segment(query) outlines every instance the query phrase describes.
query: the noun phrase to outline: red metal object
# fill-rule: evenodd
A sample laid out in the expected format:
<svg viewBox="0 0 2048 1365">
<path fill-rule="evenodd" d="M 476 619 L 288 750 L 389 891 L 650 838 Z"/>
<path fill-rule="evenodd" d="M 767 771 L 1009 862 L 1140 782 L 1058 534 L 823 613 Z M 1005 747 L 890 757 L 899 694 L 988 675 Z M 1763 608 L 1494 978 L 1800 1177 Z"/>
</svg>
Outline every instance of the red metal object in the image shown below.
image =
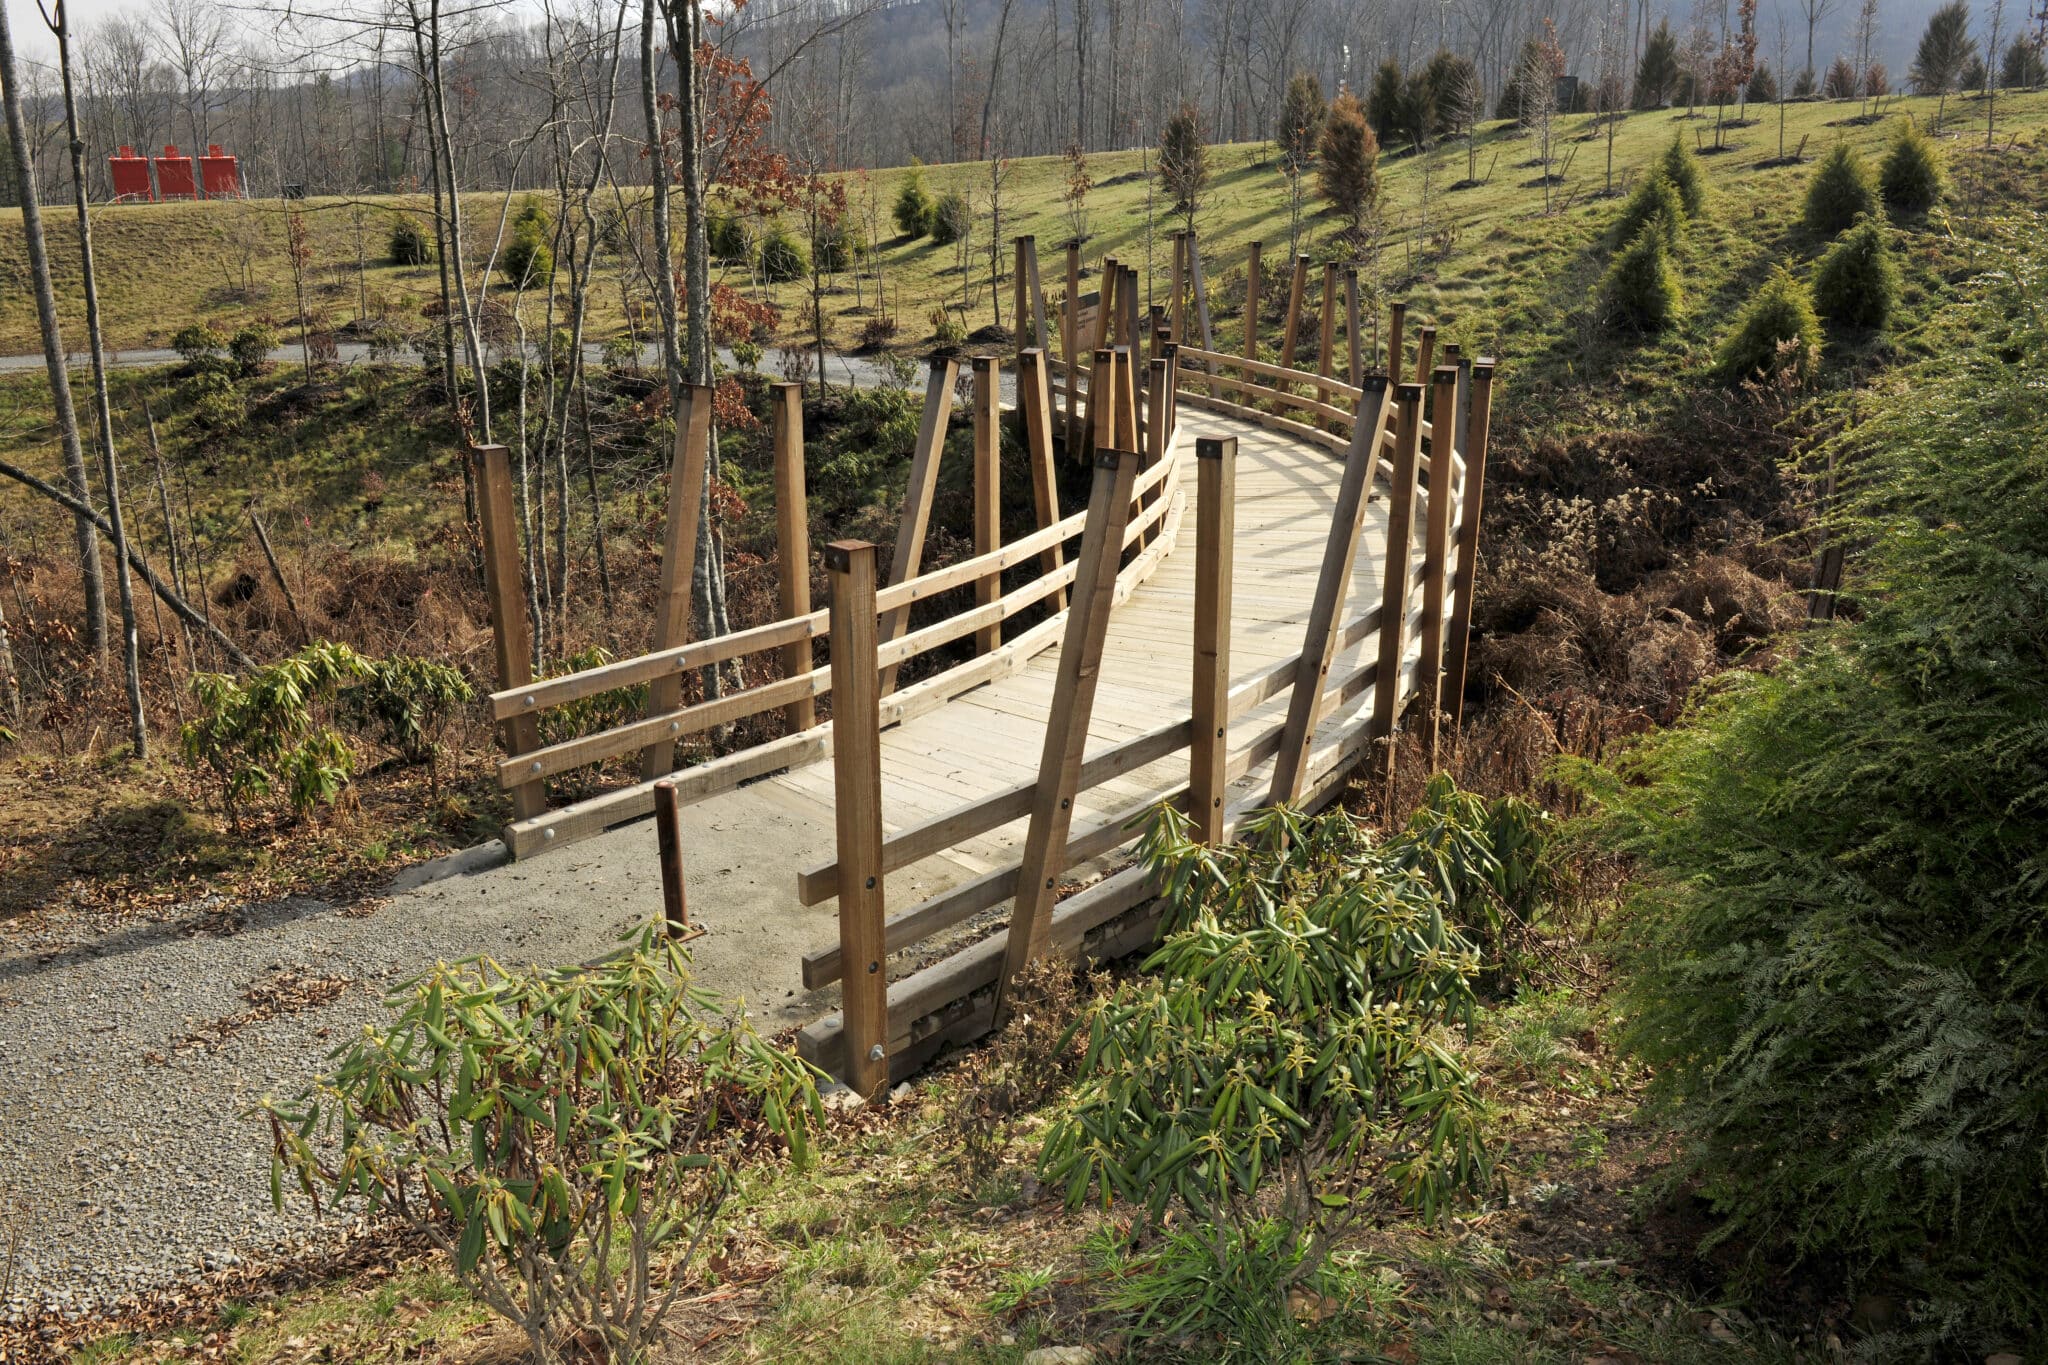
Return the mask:
<svg viewBox="0 0 2048 1365">
<path fill-rule="evenodd" d="M 123 144 L 117 154 L 108 158 L 114 194 L 114 202 L 152 202 L 155 198 L 148 157 L 136 155 L 132 147 Z"/>
<path fill-rule="evenodd" d="M 154 159 L 159 196 L 161 200 L 186 199 L 197 199 L 201 197 L 195 182 L 193 158 L 179 154 L 175 145 L 166 145 L 163 154 Z"/>
<path fill-rule="evenodd" d="M 213 144 L 208 146 L 208 154 L 199 159 L 202 185 L 207 198 L 243 197 L 236 156 L 223 153 L 219 145 Z"/>
</svg>

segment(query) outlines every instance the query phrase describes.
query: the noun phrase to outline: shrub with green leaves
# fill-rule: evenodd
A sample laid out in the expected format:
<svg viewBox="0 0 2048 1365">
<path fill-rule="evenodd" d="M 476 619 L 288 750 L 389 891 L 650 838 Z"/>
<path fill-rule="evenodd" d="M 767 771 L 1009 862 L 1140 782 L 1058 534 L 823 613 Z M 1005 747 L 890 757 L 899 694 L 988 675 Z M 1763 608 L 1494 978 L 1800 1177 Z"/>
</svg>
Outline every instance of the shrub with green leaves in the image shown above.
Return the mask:
<svg viewBox="0 0 2048 1365">
<path fill-rule="evenodd" d="M 1680 192 L 1666 176 L 1658 172 L 1645 180 L 1632 194 L 1617 217 L 1613 230 L 1613 239 L 1617 246 L 1624 247 L 1635 241 L 1645 227 L 1654 225 L 1664 238 L 1668 249 L 1674 252 L 1679 248 L 1688 218 Z"/>
<path fill-rule="evenodd" d="M 230 358 L 244 375 L 255 374 L 266 361 L 270 352 L 277 344 L 276 332 L 269 327 L 259 323 L 252 323 L 237 330 L 227 342 L 227 348 Z"/>
<path fill-rule="evenodd" d="M 1818 262 L 1813 283 L 1813 301 L 1820 316 L 1839 327 L 1874 330 L 1883 327 L 1889 318 L 1900 288 L 1900 276 L 1881 224 L 1868 219 L 1837 240 Z"/>
<path fill-rule="evenodd" d="M 1658 159 L 1657 170 L 1677 191 L 1687 217 L 1696 219 L 1705 211 L 1707 186 L 1695 155 L 1684 143 L 1682 136 L 1676 134 Z"/>
<path fill-rule="evenodd" d="M 741 215 L 732 209 L 715 205 L 707 212 L 707 244 L 712 255 L 721 260 L 731 262 L 743 262 L 749 257 L 750 249 L 745 222 Z"/>
<path fill-rule="evenodd" d="M 339 698 L 343 714 L 360 727 L 374 728 L 378 739 L 393 750 L 408 764 L 428 766 L 431 782 L 437 787 L 440 738 L 459 707 L 476 699 L 474 691 L 458 670 L 421 657 L 396 655 L 383 660 L 367 660 L 367 678 L 344 691 Z"/>
<path fill-rule="evenodd" d="M 1943 191 L 1943 177 L 1938 149 L 1912 117 L 1897 120 L 1893 137 L 1880 166 L 1879 187 L 1884 202 L 1895 210 L 1907 212 L 1924 212 L 1938 202 Z"/>
<path fill-rule="evenodd" d="M 1140 1204 L 1157 1223 L 1176 1202 L 1194 1219 L 1210 1282 L 1237 1288 L 1209 1300 L 1163 1301 L 1137 1325 L 1166 1334 L 1228 1323 L 1231 1340 L 1266 1340 L 1286 1326 L 1285 1289 L 1318 1276 L 1330 1247 L 1374 1192 L 1392 1194 L 1433 1219 L 1486 1185 L 1491 1167 L 1471 1075 L 1449 1044 L 1449 1026 L 1470 1019 L 1482 954 L 1456 923 L 1496 889 L 1520 897 L 1542 852 L 1519 819 L 1490 828 L 1444 781 L 1432 787 L 1432 816 L 1384 847 L 1341 811 L 1313 819 L 1280 807 L 1248 818 L 1240 844 L 1212 848 L 1191 841 L 1187 819 L 1168 805 L 1155 812 L 1138 847 L 1162 889 L 1164 940 L 1144 968 L 1155 975 L 1099 1000 L 1075 1026 L 1087 1043 L 1072 1109 L 1048 1131 L 1040 1174 L 1077 1205 L 1092 1195 Z M 1513 829 L 1513 847 L 1478 860 L 1491 828 Z"/>
<path fill-rule="evenodd" d="M 421 266 L 432 263 L 434 256 L 434 245 L 424 226 L 409 214 L 394 215 L 388 240 L 387 255 L 392 264 L 400 266 Z"/>
<path fill-rule="evenodd" d="M 650 925 L 620 952 L 589 966 L 512 971 L 488 959 L 438 966 L 391 997 L 392 1019 L 334 1053 L 332 1071 L 291 1101 L 265 1100 L 273 1138 L 272 1197 L 280 1206 L 288 1179 L 320 1205 L 350 1203 L 406 1220 L 451 1257 L 457 1274 L 489 1307 L 525 1332 L 538 1360 L 645 1360 L 682 1285 L 692 1253 L 735 1188 L 739 1164 L 752 1151 L 785 1148 L 801 1163 L 822 1113 L 809 1067 L 758 1036 L 741 1008 L 694 986 L 683 950 Z M 655 1252 L 665 1246 L 681 1249 L 665 1286 L 656 1282 Z"/>
<path fill-rule="evenodd" d="M 1830 238 L 1853 225 L 1859 216 L 1875 216 L 1879 211 L 1879 197 L 1876 182 L 1860 154 L 1846 143 L 1837 142 L 1824 156 L 1810 179 L 1804 203 L 1803 220 L 1807 231 L 1818 238 Z"/>
<path fill-rule="evenodd" d="M 199 712 L 181 728 L 181 749 L 188 762 L 207 771 L 218 788 L 223 811 L 237 830 L 246 804 L 282 786 L 293 816 L 303 818 L 318 806 L 332 804 L 353 773 L 353 758 L 342 735 L 326 722 L 327 713 L 342 688 L 369 677 L 372 664 L 345 644 L 316 642 L 239 680 L 227 674 L 199 673 L 190 680 Z"/>
<path fill-rule="evenodd" d="M 510 238 L 502 250 L 500 265 L 508 280 L 517 288 L 531 288 L 543 285 L 553 273 L 554 261 L 549 240 L 551 227 L 545 211 L 537 197 L 527 196 L 511 225 Z"/>
<path fill-rule="evenodd" d="M 171 337 L 171 348 L 190 366 L 198 367 L 219 359 L 226 348 L 227 340 L 219 331 L 203 323 L 192 323 L 181 328 Z"/>
<path fill-rule="evenodd" d="M 851 268 L 858 255 L 865 250 L 866 244 L 857 224 L 846 214 L 834 220 L 820 223 L 813 235 L 812 256 L 821 271 L 832 273 L 842 272 Z"/>
<path fill-rule="evenodd" d="M 1808 290 L 1779 266 L 1745 306 L 1717 352 L 1716 369 L 1725 382 L 1740 382 L 1760 377 L 1805 380 L 1817 364 L 1822 344 L 1821 329 Z"/>
<path fill-rule="evenodd" d="M 931 216 L 930 236 L 935 243 L 946 246 L 967 236 L 972 229 L 972 210 L 966 196 L 957 190 L 947 190 L 934 203 Z"/>
<path fill-rule="evenodd" d="M 779 219 L 770 225 L 760 241 L 758 260 L 761 277 L 772 284 L 802 279 L 809 271 L 811 266 L 810 254 L 801 243 Z"/>
<path fill-rule="evenodd" d="M 2048 935 L 2048 659 L 2039 642 L 2048 610 L 2048 390 L 2048 328 L 2041 263 L 2011 257 L 1953 319 L 1955 335 L 1997 343 L 1937 346 L 1899 382 L 1862 395 L 1858 424 L 1838 439 L 1833 464 L 1846 480 L 1831 532 L 1852 544 L 1846 587 L 1862 607 L 1857 620 L 1809 638 L 1772 670 L 1731 672 L 1676 728 L 1649 736 L 1601 784 L 1609 837 L 1640 869 L 1626 912 L 1630 1043 L 1650 1061 L 1659 1102 L 1681 1124 L 1686 1159 L 1673 1173 L 1724 1215 L 1711 1237 L 1747 1249 L 1754 1270 L 1768 1274 L 1787 1254 L 1925 1299 L 1912 1318 L 1918 1358 L 1972 1358 L 2048 1337 L 2048 1185 L 2041 1159 L 2048 1146 Z"/>
<path fill-rule="evenodd" d="M 928 235 L 932 227 L 933 202 L 924 185 L 922 167 L 915 162 L 905 176 L 892 207 L 892 218 L 902 238 L 915 239 Z"/>
</svg>

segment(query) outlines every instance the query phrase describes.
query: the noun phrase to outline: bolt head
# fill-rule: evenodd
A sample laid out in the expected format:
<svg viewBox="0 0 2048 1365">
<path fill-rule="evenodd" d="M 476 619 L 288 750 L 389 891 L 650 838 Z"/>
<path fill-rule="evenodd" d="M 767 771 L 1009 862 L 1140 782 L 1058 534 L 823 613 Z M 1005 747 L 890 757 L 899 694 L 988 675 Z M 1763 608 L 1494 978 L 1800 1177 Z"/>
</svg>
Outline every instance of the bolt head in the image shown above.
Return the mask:
<svg viewBox="0 0 2048 1365">
<path fill-rule="evenodd" d="M 884 1049 L 881 1044 L 876 1044 L 872 1046 L 868 1055 L 870 1060 L 879 1061 L 884 1059 L 885 1055 Z"/>
<path fill-rule="evenodd" d="M 530 708 L 536 706 L 537 700 L 534 695 L 528 694 L 523 700 L 523 705 Z"/>
</svg>

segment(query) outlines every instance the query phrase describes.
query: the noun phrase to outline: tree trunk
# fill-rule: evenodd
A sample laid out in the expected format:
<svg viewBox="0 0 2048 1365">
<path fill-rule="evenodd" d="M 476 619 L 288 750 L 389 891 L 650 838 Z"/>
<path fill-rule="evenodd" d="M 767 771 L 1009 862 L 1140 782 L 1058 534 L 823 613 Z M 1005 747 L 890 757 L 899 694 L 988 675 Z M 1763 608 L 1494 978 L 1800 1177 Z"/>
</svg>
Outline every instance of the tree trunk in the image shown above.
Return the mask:
<svg viewBox="0 0 2048 1365">
<path fill-rule="evenodd" d="M 93 525 L 85 463 L 69 381 L 37 197 L 36 184 L 22 110 L 16 57 L 10 22 L 0 6 L 0 92 L 20 195 L 26 252 L 70 496 L 79 509 L 74 515 L 74 536 L 85 593 L 85 638 L 93 654 L 104 657 L 108 646 L 108 628 L 103 571 Z"/>
<path fill-rule="evenodd" d="M 67 11 L 59 0 L 51 26 L 58 45 L 60 74 L 81 253 L 81 273 L 93 374 L 95 411 L 99 428 L 103 482 L 116 561 L 116 577 L 123 633 L 123 658 L 133 757 L 139 761 L 147 757 L 148 741 L 141 683 L 138 624 L 132 582 L 127 566 L 128 546 L 112 422 L 85 175 L 84 144 L 79 129 L 71 65 Z"/>
</svg>

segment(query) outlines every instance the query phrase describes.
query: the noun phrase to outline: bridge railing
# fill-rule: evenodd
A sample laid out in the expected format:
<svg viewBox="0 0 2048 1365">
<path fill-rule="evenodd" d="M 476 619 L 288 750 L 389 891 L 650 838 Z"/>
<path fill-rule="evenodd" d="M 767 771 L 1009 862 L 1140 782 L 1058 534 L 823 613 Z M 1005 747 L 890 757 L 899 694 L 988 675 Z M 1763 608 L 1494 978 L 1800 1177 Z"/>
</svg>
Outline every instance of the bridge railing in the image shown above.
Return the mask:
<svg viewBox="0 0 2048 1365">
<path fill-rule="evenodd" d="M 1427 384 L 1363 375 L 1359 384 L 1200 348 L 1166 344 L 1165 413 L 1183 401 L 1313 439 L 1346 461 L 1301 651 L 1240 679 L 1230 677 L 1229 652 L 1236 440 L 1199 440 L 1191 704 L 1142 734 L 1085 753 L 1093 691 L 1079 682 L 1099 672 L 1105 623 L 1069 614 L 1038 775 L 885 836 L 880 826 L 841 835 L 836 857 L 800 872 L 796 892 L 805 905 L 839 897 L 841 942 L 801 959 L 807 988 L 840 981 L 846 1007 L 800 1032 L 801 1053 L 864 1092 L 915 1071 L 946 1045 L 974 1038 L 998 1025 L 1006 985 L 1021 964 L 1047 952 L 1106 959 L 1145 945 L 1157 920 L 1143 909 L 1156 893 L 1146 869 L 1129 865 L 1060 900 L 1062 877 L 1133 842 L 1135 820 L 1164 801 L 1182 806 L 1206 841 L 1228 840 L 1248 811 L 1280 801 L 1311 809 L 1333 798 L 1363 758 L 1391 776 L 1393 728 L 1414 707 L 1434 762 L 1437 725 L 1457 720 L 1475 572 L 1492 364 L 1417 354 Z M 1015 861 L 890 914 L 883 878 L 1021 820 L 1028 824 Z M 888 958 L 1011 900 L 1010 925 L 892 983 Z M 1388 498 L 1388 555 L 1380 601 L 1346 611 L 1367 500 Z M 1081 796 L 1185 754 L 1187 767 L 1077 829 L 1072 821 Z M 1071 427 L 1101 441 L 1092 514 L 1130 454 L 1116 448 L 1129 432 L 1099 421 L 1092 401 Z M 879 749 L 873 775 L 849 774 L 844 754 L 835 763 L 841 807 L 879 785 Z M 1271 776 L 1232 796 L 1227 789 L 1270 762 Z M 1100 574 L 1084 543 L 1077 584 Z M 1112 495 L 1102 512 L 1113 536 L 1119 506 Z M 1102 381 L 1099 365 L 1085 388 L 1068 387 L 1087 399 Z"/>
<path fill-rule="evenodd" d="M 833 692 L 833 666 L 812 664 L 814 645 L 831 642 L 830 611 L 820 608 L 708 639 L 678 643 L 568 674 L 502 687 L 489 698 L 492 717 L 512 735 L 496 768 L 500 786 L 527 800 L 503 832 L 515 858 L 585 837 L 653 809 L 655 781 L 670 780 L 685 803 L 832 752 L 832 727 L 815 721 L 815 704 Z M 1087 512 L 1058 516 L 1047 365 L 1034 349 L 1019 357 L 1019 393 L 1039 526 L 1019 539 L 1000 544 L 998 364 L 990 357 L 974 360 L 975 555 L 942 568 L 918 572 L 956 376 L 955 361 L 934 361 L 895 553 L 903 577 L 876 592 L 881 725 L 898 723 L 1017 668 L 1054 643 L 1078 566 L 1069 545 L 1083 534 Z M 1147 577 L 1174 544 L 1180 519 L 1179 460 L 1167 429 L 1148 424 L 1148 444 L 1159 452 L 1133 482 L 1121 550 L 1140 550 L 1117 579 L 1122 593 Z M 622 688 L 646 687 L 649 699 L 637 719 L 543 744 L 538 719 Z M 789 732 L 679 770 L 672 760 L 677 742 L 771 712 L 789 716 Z M 540 797 L 546 780 L 633 754 L 641 755 L 642 782 L 554 809 Z M 795 386 L 778 386 L 774 416 L 778 498 L 803 506 L 800 395 Z M 779 657 L 782 675 L 685 704 L 680 683 L 686 674 L 760 656 Z M 800 517 L 781 522 L 784 601 L 808 607 L 809 549 Z M 692 395 L 692 410 L 680 415 L 671 493 L 700 486 L 702 463 L 683 443 L 709 439 L 695 406 L 710 402 L 707 391 Z M 899 669 L 972 636 L 970 656 L 898 689 Z M 972 603 L 909 629 L 911 608 L 963 589 L 973 589 Z M 695 544 L 694 523 L 671 504 L 668 556 L 684 565 Z M 682 601 L 655 633 L 679 636 L 687 615 L 687 567 L 664 564 L 664 589 L 681 584 Z M 1046 618 L 1004 641 L 1003 625 L 1041 604 L 1052 608 Z M 1040 572 L 1005 591 L 1006 572 L 1036 563 Z M 523 626 L 523 601 L 504 607 Z M 787 578 L 800 573 L 801 593 Z"/>
</svg>

